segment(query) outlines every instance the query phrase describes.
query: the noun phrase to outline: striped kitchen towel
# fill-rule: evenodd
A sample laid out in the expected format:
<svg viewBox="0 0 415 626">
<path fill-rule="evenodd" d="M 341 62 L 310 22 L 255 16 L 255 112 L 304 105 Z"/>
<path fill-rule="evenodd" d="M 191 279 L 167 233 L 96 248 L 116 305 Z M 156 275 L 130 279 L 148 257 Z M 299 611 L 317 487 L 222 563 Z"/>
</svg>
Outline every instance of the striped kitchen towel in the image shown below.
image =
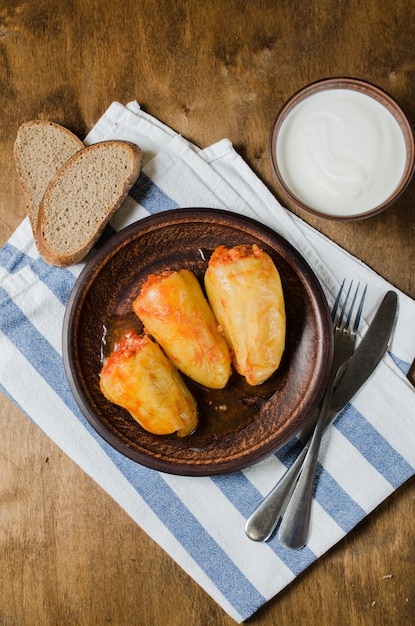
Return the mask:
<svg viewBox="0 0 415 626">
<path fill-rule="evenodd" d="M 52 268 L 39 257 L 27 218 L 0 251 L 0 387 L 57 445 L 114 498 L 127 513 L 238 623 L 245 620 L 329 549 L 415 472 L 415 393 L 406 376 L 415 354 L 415 302 L 398 290 L 399 314 L 391 346 L 375 373 L 324 435 L 328 443 L 312 508 L 311 529 L 307 545 L 297 552 L 286 549 L 275 535 L 267 544 L 251 542 L 243 532 L 247 517 L 292 462 L 298 442 L 291 443 L 253 467 L 232 474 L 213 477 L 183 477 L 161 473 L 136 464 L 109 446 L 91 427 L 78 408 L 67 383 L 62 362 L 61 333 L 66 302 L 84 263 L 68 268 Z M 318 277 L 330 303 L 344 275 L 369 284 L 365 315 L 369 322 L 384 293 L 392 287 L 384 279 L 282 207 L 231 146 L 227 139 L 201 150 L 140 109 L 136 101 L 125 106 L 114 102 L 85 139 L 86 145 L 107 139 L 126 139 L 137 143 L 144 151 L 144 170 L 111 225 L 117 230 L 152 213 L 183 207 L 207 207 L 225 209 L 259 220 L 286 238 L 306 259 Z"/>
</svg>

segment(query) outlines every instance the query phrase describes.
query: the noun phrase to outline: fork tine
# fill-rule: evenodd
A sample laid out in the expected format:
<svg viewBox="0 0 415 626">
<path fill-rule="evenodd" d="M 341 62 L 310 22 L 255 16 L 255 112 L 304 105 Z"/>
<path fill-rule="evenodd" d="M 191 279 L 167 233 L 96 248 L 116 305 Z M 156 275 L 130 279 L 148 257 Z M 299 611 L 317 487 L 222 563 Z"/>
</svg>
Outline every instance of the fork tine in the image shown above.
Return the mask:
<svg viewBox="0 0 415 626">
<path fill-rule="evenodd" d="M 361 296 L 358 309 L 353 323 L 353 327 L 350 328 L 353 311 L 355 306 L 360 286 L 359 282 L 356 289 L 354 292 L 350 306 L 347 311 L 347 304 L 352 290 L 353 280 L 351 282 L 349 286 L 343 303 L 340 311 L 338 311 L 342 294 L 345 286 L 345 279 L 343 279 L 334 303 L 331 314 L 333 324 L 335 324 L 337 328 L 349 328 L 353 333 L 357 333 L 361 318 L 367 291 L 367 283 L 365 286 Z M 347 315 L 345 322 L 343 323 L 344 317 Z"/>
<path fill-rule="evenodd" d="M 367 284 L 366 284 L 362 294 L 358 310 L 355 319 L 352 331 L 354 333 L 358 332 L 357 331 L 359 326 L 362 313 L 367 291 Z"/>
<path fill-rule="evenodd" d="M 353 283 L 353 281 L 351 281 L 350 285 L 347 292 L 346 296 L 344 300 L 342 308 L 339 314 L 339 316 L 336 322 L 336 327 L 338 328 L 342 327 L 343 320 L 346 313 L 346 308 L 347 304 L 351 291 Z"/>
<path fill-rule="evenodd" d="M 343 279 L 342 283 L 339 290 L 335 301 L 333 306 L 331 315 L 332 319 L 333 324 L 334 322 L 337 314 L 337 310 L 339 305 L 345 282 L 345 279 Z"/>
<path fill-rule="evenodd" d="M 350 328 L 351 319 L 356 300 L 360 284 L 359 282 L 355 291 L 353 298 L 350 306 L 345 325 L 345 327 Z M 350 289 L 351 289 L 353 282 L 352 280 L 350 287 Z"/>
<path fill-rule="evenodd" d="M 336 317 L 340 302 L 341 295 L 345 283 L 344 279 L 332 310 L 332 318 L 336 328 L 340 330 L 356 333 L 359 326 L 366 296 L 367 288 L 367 283 L 365 286 L 362 295 L 361 294 L 359 305 L 352 324 L 352 318 L 360 286 L 360 282 L 352 293 L 353 279 L 349 286 L 345 297 L 337 318 Z M 352 295 L 352 301 L 348 307 L 349 298 Z"/>
</svg>

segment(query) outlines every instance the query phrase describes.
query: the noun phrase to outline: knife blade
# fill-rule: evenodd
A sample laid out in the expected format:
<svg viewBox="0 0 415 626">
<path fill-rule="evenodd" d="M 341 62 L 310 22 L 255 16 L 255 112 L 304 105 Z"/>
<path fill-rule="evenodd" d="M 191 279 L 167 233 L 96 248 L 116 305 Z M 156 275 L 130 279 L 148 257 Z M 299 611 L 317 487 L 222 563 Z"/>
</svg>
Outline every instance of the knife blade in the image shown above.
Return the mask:
<svg viewBox="0 0 415 626">
<path fill-rule="evenodd" d="M 350 359 L 347 366 L 334 391 L 331 403 L 330 412 L 339 413 L 354 396 L 374 371 L 386 352 L 395 325 L 397 310 L 397 294 L 393 291 L 387 291 L 366 333 Z"/>
<path fill-rule="evenodd" d="M 368 379 L 382 359 L 387 348 L 396 322 L 397 306 L 397 294 L 393 291 L 388 291 L 382 300 L 366 333 L 349 360 L 334 390 L 330 405 L 330 412 L 331 418 L 328 423 L 345 407 Z M 317 409 L 298 437 L 303 444 L 307 444 L 319 415 L 319 410 Z"/>
<path fill-rule="evenodd" d="M 357 392 L 367 381 L 385 354 L 395 325 L 397 310 L 397 294 L 392 291 L 387 291 L 369 327 L 350 360 L 334 391 L 330 408 L 330 415 L 327 425 L 333 421 L 338 414 L 352 399 Z M 301 472 L 302 463 L 306 454 L 310 441 L 308 441 L 297 459 L 280 480 L 253 512 L 245 524 L 245 534 L 254 541 L 267 541 L 272 535 L 277 525 L 289 497 Z M 311 422 L 313 427 L 318 417 L 318 410 Z"/>
</svg>

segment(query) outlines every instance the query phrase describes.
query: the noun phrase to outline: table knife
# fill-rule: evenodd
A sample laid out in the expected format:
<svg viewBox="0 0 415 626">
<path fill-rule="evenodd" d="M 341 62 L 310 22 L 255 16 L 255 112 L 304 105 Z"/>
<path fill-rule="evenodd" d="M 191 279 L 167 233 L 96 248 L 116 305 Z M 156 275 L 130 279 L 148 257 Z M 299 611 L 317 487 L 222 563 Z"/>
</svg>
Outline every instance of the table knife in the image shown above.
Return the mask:
<svg viewBox="0 0 415 626">
<path fill-rule="evenodd" d="M 351 358 L 334 391 L 330 408 L 330 418 L 327 423 L 331 423 L 342 409 L 346 406 L 371 375 L 385 354 L 395 325 L 397 309 L 397 294 L 389 290 L 385 295 L 366 333 Z M 248 519 L 245 526 L 245 534 L 254 541 L 267 541 L 272 535 L 279 521 L 288 497 L 291 493 L 301 471 L 302 464 L 308 448 L 308 442 L 294 463 L 287 471 L 276 485 L 261 502 Z M 314 424 L 318 417 L 318 413 L 312 423 Z"/>
</svg>

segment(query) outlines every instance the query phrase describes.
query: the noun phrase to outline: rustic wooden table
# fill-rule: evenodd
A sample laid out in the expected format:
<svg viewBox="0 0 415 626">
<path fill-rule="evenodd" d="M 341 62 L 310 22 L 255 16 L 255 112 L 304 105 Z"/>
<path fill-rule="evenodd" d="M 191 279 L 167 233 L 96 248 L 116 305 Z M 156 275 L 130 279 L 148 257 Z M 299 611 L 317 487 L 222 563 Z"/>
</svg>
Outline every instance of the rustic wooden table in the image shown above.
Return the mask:
<svg viewBox="0 0 415 626">
<path fill-rule="evenodd" d="M 280 106 L 295 91 L 310 81 L 337 75 L 355 76 L 374 82 L 395 97 L 411 119 L 415 120 L 414 0 L 244 0 L 193 2 L 189 0 L 75 0 L 64 2 L 50 0 L 2 1 L 0 9 L 0 143 L 0 245 L 5 242 L 25 215 L 25 204 L 13 162 L 12 147 L 20 123 L 37 117 L 62 123 L 83 138 L 112 101 L 136 100 L 148 111 L 203 148 L 227 136 L 255 171 L 278 197 L 267 154 L 270 127 Z M 1 396 L 0 483 L 0 623 L 4 626 L 40 625 L 191 626 L 229 626 L 234 623 L 165 553 L 146 536 L 116 504 L 5 397 Z M 415 624 L 415 482 L 411 479 L 323 558 L 248 621 L 253 625 L 384 625 Z M 415 186 L 414 182 L 392 208 L 374 218 L 358 222 L 338 223 L 301 216 L 408 294 L 415 298 Z"/>
</svg>

